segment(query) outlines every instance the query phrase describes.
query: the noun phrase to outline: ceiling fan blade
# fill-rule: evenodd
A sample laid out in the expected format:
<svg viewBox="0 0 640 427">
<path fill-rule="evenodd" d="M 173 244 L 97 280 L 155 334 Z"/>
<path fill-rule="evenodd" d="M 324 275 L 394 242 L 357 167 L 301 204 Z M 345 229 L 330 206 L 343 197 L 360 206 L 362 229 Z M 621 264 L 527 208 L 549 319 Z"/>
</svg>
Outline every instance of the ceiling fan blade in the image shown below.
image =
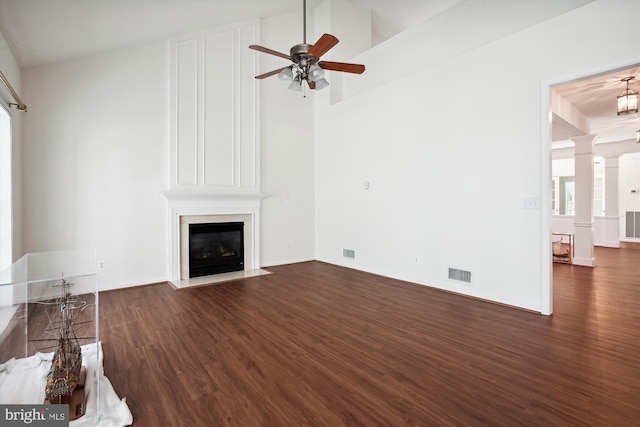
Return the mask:
<svg viewBox="0 0 640 427">
<path fill-rule="evenodd" d="M 275 51 L 271 49 L 267 48 L 257 45 L 250 45 L 249 48 L 257 51 L 277 56 L 286 59 L 290 59 L 290 56 L 286 54 Z"/>
<path fill-rule="evenodd" d="M 345 72 L 357 74 L 362 74 L 365 70 L 365 66 L 361 64 L 356 64 L 336 62 L 326 61 L 321 61 L 317 64 L 322 68 L 327 70 Z"/>
<path fill-rule="evenodd" d="M 318 40 L 310 49 L 307 54 L 315 56 L 315 58 L 319 58 L 328 51 L 340 41 L 334 36 L 326 33 L 318 39 Z"/>
<path fill-rule="evenodd" d="M 311 90 L 314 90 L 316 87 L 316 83 L 311 81 L 307 81 L 308 85 Z"/>
<path fill-rule="evenodd" d="M 284 69 L 289 67 L 283 67 L 263 74 L 255 76 L 255 79 L 263 79 L 279 73 Z"/>
</svg>

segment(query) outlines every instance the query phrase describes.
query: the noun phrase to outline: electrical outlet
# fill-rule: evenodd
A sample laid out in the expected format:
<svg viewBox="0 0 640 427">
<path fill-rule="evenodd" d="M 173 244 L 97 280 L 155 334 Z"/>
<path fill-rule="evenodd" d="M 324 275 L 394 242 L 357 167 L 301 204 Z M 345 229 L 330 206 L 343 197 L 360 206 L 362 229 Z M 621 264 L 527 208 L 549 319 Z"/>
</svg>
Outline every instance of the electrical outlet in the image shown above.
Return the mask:
<svg viewBox="0 0 640 427">
<path fill-rule="evenodd" d="M 104 270 L 106 267 L 106 262 L 104 260 L 100 260 L 99 262 L 98 260 L 98 269 L 100 270 Z"/>
</svg>

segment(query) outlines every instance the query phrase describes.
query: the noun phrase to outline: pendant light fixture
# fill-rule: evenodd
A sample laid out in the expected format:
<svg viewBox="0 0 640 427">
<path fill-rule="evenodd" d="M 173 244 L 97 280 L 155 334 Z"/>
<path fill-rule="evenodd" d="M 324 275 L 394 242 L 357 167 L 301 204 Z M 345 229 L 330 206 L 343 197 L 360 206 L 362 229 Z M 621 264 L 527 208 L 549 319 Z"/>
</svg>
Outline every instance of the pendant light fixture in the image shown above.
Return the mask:
<svg viewBox="0 0 640 427">
<path fill-rule="evenodd" d="M 633 91 L 629 87 L 629 81 L 635 79 L 635 76 L 630 76 L 621 79 L 621 81 L 626 83 L 626 88 L 617 98 L 617 114 L 621 115 L 633 113 L 638 113 L 638 93 Z"/>
</svg>

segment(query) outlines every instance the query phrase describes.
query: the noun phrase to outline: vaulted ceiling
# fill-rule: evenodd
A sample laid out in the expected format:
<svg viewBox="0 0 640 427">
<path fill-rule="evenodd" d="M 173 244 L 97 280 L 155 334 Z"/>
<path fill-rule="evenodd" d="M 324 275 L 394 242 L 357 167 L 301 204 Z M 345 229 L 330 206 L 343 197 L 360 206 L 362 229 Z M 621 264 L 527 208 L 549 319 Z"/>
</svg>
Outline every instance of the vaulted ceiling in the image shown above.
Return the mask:
<svg viewBox="0 0 640 427">
<path fill-rule="evenodd" d="M 171 36 L 241 21 L 290 13 L 302 13 L 302 0 L 93 0 L 89 1 L 67 0 L 0 0 L 0 29 L 22 68 L 30 67 L 142 43 L 165 39 Z M 559 85 L 553 89 L 581 113 L 588 124 L 588 129 L 577 127 L 554 115 L 551 140 L 558 141 L 583 134 L 595 133 L 599 135 L 598 143 L 632 139 L 640 125 L 640 115 L 616 116 L 616 96 L 625 89 L 620 79 L 632 74 L 638 78 L 631 83 L 634 90 L 640 92 L 640 64 Z M 372 29 L 378 39 L 386 39 L 428 20 L 465 0 L 343 0 L 353 2 L 360 7 L 371 9 Z M 322 0 L 307 0 L 307 8 L 311 10 Z"/>
<path fill-rule="evenodd" d="M 287 13 L 298 13 L 302 16 L 303 0 L 83 0 L 0 0 L 0 29 L 11 46 L 21 67 L 28 67 L 136 44 L 164 39 L 181 34 L 259 18 L 281 15 Z M 425 21 L 446 9 L 454 6 L 462 0 L 343 0 L 352 2 L 363 8 L 371 9 L 373 30 L 381 37 L 388 38 Z M 322 0 L 307 0 L 308 12 L 316 7 Z M 295 29 L 291 29 L 295 35 L 301 34 Z"/>
</svg>

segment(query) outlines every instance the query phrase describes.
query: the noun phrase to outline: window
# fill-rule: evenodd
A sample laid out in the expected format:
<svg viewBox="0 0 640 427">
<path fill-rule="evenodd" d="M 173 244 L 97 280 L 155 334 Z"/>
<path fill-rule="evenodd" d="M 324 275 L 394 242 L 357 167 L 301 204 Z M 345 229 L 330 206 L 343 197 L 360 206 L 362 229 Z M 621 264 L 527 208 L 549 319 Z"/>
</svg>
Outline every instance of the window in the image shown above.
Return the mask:
<svg viewBox="0 0 640 427">
<path fill-rule="evenodd" d="M 575 215 L 575 185 L 574 158 L 568 159 L 557 159 L 552 161 L 552 187 L 551 189 L 552 215 Z M 594 156 L 593 211 L 595 216 L 602 216 L 605 212 L 604 199 L 605 201 L 604 160 L 601 156 Z"/>
<path fill-rule="evenodd" d="M 11 122 L 11 117 L 8 111 L 0 103 L 0 271 L 10 266 L 12 262 L 12 245 L 13 241 L 12 224 L 12 177 Z"/>
<path fill-rule="evenodd" d="M 560 184 L 560 192 L 559 190 L 560 202 L 559 206 L 560 210 L 560 215 L 575 215 L 575 178 L 572 176 L 563 176 L 559 178 Z"/>
</svg>

